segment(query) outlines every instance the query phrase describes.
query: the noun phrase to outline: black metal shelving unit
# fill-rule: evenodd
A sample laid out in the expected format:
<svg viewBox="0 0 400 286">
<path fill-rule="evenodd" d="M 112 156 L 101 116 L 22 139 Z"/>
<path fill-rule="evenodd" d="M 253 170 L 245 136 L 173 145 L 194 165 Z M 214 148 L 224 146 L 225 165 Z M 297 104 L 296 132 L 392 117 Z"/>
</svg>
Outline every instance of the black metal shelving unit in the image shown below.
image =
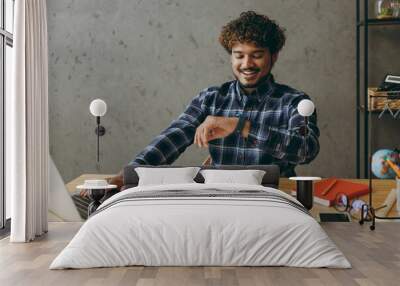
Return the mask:
<svg viewBox="0 0 400 286">
<path fill-rule="evenodd" d="M 364 8 L 363 19 L 361 19 L 361 6 L 360 4 L 361 0 L 356 0 L 356 103 L 357 107 L 356 114 L 356 174 L 357 178 L 362 178 L 360 177 L 368 178 L 369 174 L 368 173 L 369 167 L 368 160 L 370 151 L 369 144 L 369 130 L 370 126 L 368 119 L 370 112 L 365 106 L 367 106 L 368 98 L 368 35 L 369 27 L 396 25 L 400 25 L 400 18 L 381 19 L 369 18 L 368 11 L 368 6 L 369 0 L 364 0 Z M 362 77 L 363 75 L 363 89 L 361 89 L 361 70 L 360 66 L 361 62 L 361 32 L 363 32 L 364 39 L 363 40 L 363 48 L 364 54 L 363 61 L 364 67 Z M 361 141 L 361 120 L 363 120 L 363 141 Z M 363 98 L 363 103 L 361 102 L 361 98 Z M 361 175 L 363 171 L 363 177 Z M 362 163 L 362 158 L 364 162 Z M 363 164 L 363 169 L 361 168 Z"/>
<path fill-rule="evenodd" d="M 372 219 L 371 230 L 375 230 L 375 219 L 400 219 L 400 217 L 382 217 L 376 216 L 375 211 L 379 208 L 374 208 L 372 202 L 372 174 L 371 167 L 372 149 L 370 136 L 372 129 L 372 114 L 377 113 L 369 110 L 368 105 L 369 98 L 368 93 L 368 37 L 369 27 L 393 25 L 400 25 L 400 18 L 379 19 L 369 18 L 369 10 L 368 8 L 369 0 L 363 0 L 363 19 L 361 19 L 361 9 L 360 0 L 356 0 L 356 107 L 356 172 L 357 178 L 361 178 L 361 153 L 363 152 L 363 163 L 364 178 L 369 178 L 369 204 L 363 206 L 362 213 L 366 207 Z M 363 58 L 363 89 L 361 90 L 361 70 L 360 66 L 361 60 L 361 32 L 363 32 L 363 49 L 364 53 Z M 361 114 L 364 123 L 363 128 L 363 142 L 361 142 Z M 364 223 L 363 215 L 361 217 L 360 224 Z M 363 97 L 363 105 L 361 101 L 361 91 Z M 363 150 L 361 149 L 361 145 L 363 145 Z"/>
</svg>

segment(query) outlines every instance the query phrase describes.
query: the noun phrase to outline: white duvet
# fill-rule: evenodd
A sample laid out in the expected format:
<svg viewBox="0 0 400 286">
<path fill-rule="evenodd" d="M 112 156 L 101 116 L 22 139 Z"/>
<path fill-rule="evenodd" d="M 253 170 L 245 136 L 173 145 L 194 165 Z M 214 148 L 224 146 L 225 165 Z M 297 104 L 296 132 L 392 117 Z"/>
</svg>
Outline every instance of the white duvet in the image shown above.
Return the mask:
<svg viewBox="0 0 400 286">
<path fill-rule="evenodd" d="M 320 226 L 317 221 L 307 214 L 289 204 L 265 200 L 261 198 L 207 197 L 158 198 L 131 200 L 115 202 L 136 192 L 178 190 L 205 191 L 211 189 L 220 191 L 259 190 L 284 197 L 297 203 L 297 201 L 279 190 L 260 186 L 232 184 L 193 184 L 137 187 L 126 190 L 110 198 L 99 207 L 101 211 L 89 218 L 72 240 L 50 265 L 50 269 L 75 268 L 108 267 L 134 265 L 157 266 L 276 266 L 349 268 L 350 264 Z"/>
</svg>

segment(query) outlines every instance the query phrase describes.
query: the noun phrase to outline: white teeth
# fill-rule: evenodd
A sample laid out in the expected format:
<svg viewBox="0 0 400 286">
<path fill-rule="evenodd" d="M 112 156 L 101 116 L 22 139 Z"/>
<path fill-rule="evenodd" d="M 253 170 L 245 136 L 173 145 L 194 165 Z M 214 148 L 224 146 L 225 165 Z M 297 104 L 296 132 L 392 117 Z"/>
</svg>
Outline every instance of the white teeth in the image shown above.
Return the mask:
<svg viewBox="0 0 400 286">
<path fill-rule="evenodd" d="M 251 75 L 256 74 L 256 72 L 241 72 L 246 75 Z"/>
</svg>

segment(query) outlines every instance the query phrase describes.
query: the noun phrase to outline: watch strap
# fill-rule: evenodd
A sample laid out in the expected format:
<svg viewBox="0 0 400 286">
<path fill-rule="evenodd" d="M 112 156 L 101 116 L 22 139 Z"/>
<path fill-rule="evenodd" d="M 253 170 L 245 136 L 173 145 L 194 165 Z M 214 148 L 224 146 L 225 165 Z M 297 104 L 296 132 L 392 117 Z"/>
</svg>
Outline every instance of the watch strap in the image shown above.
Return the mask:
<svg viewBox="0 0 400 286">
<path fill-rule="evenodd" d="M 246 121 L 246 117 L 242 114 L 239 118 L 239 120 L 236 127 L 234 132 L 240 135 L 241 134 L 244 127 Z"/>
</svg>

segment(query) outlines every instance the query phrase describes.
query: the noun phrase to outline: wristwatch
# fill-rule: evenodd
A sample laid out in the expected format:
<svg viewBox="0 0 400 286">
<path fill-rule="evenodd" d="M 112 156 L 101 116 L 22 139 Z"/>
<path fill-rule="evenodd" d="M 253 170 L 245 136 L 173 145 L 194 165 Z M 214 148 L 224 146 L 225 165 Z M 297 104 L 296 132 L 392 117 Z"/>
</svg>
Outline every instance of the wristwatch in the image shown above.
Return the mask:
<svg viewBox="0 0 400 286">
<path fill-rule="evenodd" d="M 247 118 L 246 117 L 243 113 L 242 113 L 239 118 L 239 120 L 235 129 L 234 132 L 238 134 L 239 135 L 241 135 L 243 129 Z"/>
</svg>

